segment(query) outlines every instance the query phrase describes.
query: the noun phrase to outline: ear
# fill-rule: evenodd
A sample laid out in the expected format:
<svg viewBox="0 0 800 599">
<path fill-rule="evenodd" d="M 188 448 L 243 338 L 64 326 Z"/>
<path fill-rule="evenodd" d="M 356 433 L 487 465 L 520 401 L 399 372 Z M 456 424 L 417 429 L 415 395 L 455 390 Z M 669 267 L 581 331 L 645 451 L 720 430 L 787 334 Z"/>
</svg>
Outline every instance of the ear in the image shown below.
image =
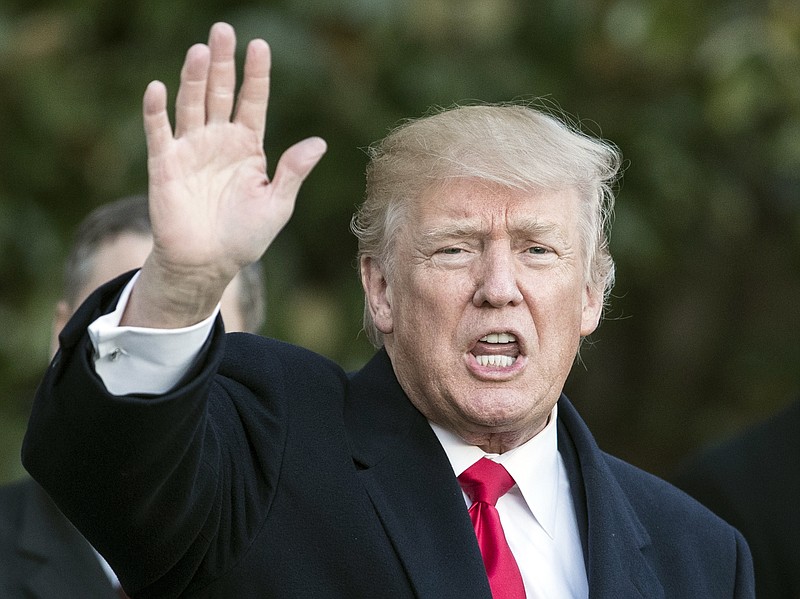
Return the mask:
<svg viewBox="0 0 800 599">
<path fill-rule="evenodd" d="M 393 331 L 392 308 L 391 288 L 379 263 L 371 257 L 362 257 L 360 263 L 361 278 L 368 310 L 377 329 L 384 334 L 389 334 Z"/>
<path fill-rule="evenodd" d="M 581 336 L 586 337 L 596 330 L 599 324 L 603 306 L 603 295 L 601 291 L 594 288 L 590 285 L 587 285 L 584 290 L 581 327 Z"/>
<path fill-rule="evenodd" d="M 59 347 L 58 336 L 71 317 L 73 311 L 65 300 L 60 300 L 56 306 L 52 325 L 50 347 L 51 356 L 54 356 Z"/>
</svg>

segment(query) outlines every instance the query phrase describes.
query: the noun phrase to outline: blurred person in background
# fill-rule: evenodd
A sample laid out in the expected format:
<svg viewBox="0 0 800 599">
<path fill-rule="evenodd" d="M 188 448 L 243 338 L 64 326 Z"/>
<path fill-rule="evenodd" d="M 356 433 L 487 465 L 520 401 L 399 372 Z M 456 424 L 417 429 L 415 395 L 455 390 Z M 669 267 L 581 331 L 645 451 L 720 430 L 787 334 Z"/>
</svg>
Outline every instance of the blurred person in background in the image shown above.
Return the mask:
<svg viewBox="0 0 800 599">
<path fill-rule="evenodd" d="M 28 478 L 0 487 L 0 599 L 110 599 L 122 596 L 117 578 L 108 565 L 58 509 L 43 489 L 34 481 Z M 78 227 L 64 269 L 62 298 L 56 304 L 50 349 L 54 354 L 58 346 L 58 335 L 68 320 L 90 293 L 104 283 L 128 271 L 140 268 L 152 249 L 153 240 L 146 195 L 126 198 L 101 206 L 89 214 Z M 222 311 L 226 330 L 259 333 L 264 321 L 264 287 L 261 264 L 256 262 L 245 267 L 225 291 L 222 302 Z"/>
<path fill-rule="evenodd" d="M 800 399 L 796 399 L 773 416 L 732 438 L 703 450 L 688 461 L 675 477 L 676 484 L 742 532 L 750 547 L 754 564 L 756 595 L 759 599 L 800 599 Z"/>
</svg>

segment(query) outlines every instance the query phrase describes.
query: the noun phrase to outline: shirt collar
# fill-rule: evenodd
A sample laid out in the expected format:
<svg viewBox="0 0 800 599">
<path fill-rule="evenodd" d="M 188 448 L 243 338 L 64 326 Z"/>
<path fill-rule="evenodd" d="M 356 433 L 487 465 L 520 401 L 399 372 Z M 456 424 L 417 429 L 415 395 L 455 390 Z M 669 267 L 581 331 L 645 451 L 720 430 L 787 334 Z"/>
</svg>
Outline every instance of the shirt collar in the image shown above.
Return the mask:
<svg viewBox="0 0 800 599">
<path fill-rule="evenodd" d="M 502 454 L 488 454 L 476 446 L 470 445 L 453 433 L 433 423 L 430 424 L 450 462 L 456 477 L 483 456 L 503 465 L 515 480 L 516 486 L 533 515 L 550 537 L 554 537 L 558 504 L 560 479 L 559 460 L 557 445 L 557 404 L 556 404 L 544 429 L 532 438 L 520 446 Z M 516 492 L 513 487 L 509 493 Z"/>
</svg>

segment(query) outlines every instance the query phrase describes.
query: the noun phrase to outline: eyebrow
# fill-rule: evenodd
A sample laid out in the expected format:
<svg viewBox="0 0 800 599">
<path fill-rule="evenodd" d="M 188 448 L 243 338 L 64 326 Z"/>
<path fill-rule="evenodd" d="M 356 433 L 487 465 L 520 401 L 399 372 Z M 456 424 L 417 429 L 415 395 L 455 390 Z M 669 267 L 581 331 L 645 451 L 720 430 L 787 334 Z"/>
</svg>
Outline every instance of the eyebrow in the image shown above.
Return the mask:
<svg viewBox="0 0 800 599">
<path fill-rule="evenodd" d="M 457 221 L 428 228 L 421 231 L 424 237 L 434 239 L 457 238 L 464 238 L 477 237 L 485 233 L 486 227 L 467 221 Z"/>
<path fill-rule="evenodd" d="M 422 235 L 428 239 L 469 238 L 476 238 L 487 234 L 489 228 L 480 223 L 466 220 L 459 220 L 421 230 Z M 543 222 L 535 217 L 515 218 L 511 231 L 512 236 L 523 237 L 546 235 L 555 235 L 562 240 L 566 240 L 563 232 L 555 223 Z"/>
</svg>

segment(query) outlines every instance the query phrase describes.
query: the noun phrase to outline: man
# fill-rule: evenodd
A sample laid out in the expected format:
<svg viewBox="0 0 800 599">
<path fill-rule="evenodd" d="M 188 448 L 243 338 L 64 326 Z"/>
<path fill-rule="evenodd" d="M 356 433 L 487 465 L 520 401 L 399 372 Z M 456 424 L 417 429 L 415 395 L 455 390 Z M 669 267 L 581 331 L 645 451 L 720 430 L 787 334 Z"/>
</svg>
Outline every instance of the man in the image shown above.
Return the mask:
<svg viewBox="0 0 800 599">
<path fill-rule="evenodd" d="M 0 597 L 11 599 L 27 597 L 35 599 L 98 599 L 119 597 L 115 589 L 119 584 L 112 570 L 64 516 L 38 484 L 28 478 L 0 488 Z M 152 248 L 152 235 L 146 196 L 136 196 L 116 201 L 96 209 L 86 217 L 79 227 L 65 265 L 63 296 L 57 305 L 51 342 L 54 352 L 58 345 L 57 335 L 74 311 L 97 287 L 129 270 L 141 267 Z M 225 292 L 222 305 L 226 326 L 234 330 L 258 331 L 263 323 L 263 280 L 260 264 L 252 264 L 242 270 Z"/>
<path fill-rule="evenodd" d="M 25 465 L 110 562 L 133 597 L 751 597 L 752 581 L 750 553 L 737 531 L 671 486 L 601 452 L 561 389 L 582 338 L 595 330 L 614 271 L 604 233 L 618 161 L 615 150 L 529 108 L 486 106 L 447 111 L 400 127 L 372 150 L 365 201 L 352 223 L 359 240 L 367 332 L 381 347 L 365 368 L 351 375 L 309 351 L 255 336 L 226 336 L 214 316 L 222 291 L 241 266 L 261 255 L 290 217 L 298 188 L 327 148 L 322 140 L 311 137 L 289 148 L 279 160 L 272 180 L 266 179 L 263 140 L 269 81 L 270 49 L 261 39 L 248 44 L 242 85 L 234 111 L 235 35 L 230 25 L 214 25 L 207 45 L 195 45 L 187 52 L 176 102 L 175 132 L 168 123 L 164 84 L 152 82 L 143 97 L 155 247 L 136 278 L 98 290 L 79 310 L 61 337 L 61 348 L 40 389 L 23 451 Z"/>
<path fill-rule="evenodd" d="M 797 505 L 800 492 L 800 398 L 777 413 L 726 442 L 708 448 L 688 462 L 676 478 L 676 484 L 740 530 L 745 537 L 752 552 L 755 574 L 755 586 L 759 599 L 792 599 L 800 597 L 800 512 Z"/>
</svg>

